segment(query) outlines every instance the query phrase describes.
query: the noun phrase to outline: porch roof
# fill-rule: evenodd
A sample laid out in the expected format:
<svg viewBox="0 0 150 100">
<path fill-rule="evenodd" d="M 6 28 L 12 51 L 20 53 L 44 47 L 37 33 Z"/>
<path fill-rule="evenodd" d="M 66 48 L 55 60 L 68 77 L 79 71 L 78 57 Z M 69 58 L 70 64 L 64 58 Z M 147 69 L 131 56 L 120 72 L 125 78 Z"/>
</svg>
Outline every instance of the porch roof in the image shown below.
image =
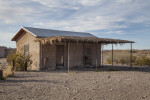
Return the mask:
<svg viewBox="0 0 150 100">
<path fill-rule="evenodd" d="M 44 38 L 38 38 L 34 41 L 38 41 L 41 42 L 45 44 L 45 43 L 49 43 L 52 44 L 58 42 L 68 42 L 83 43 L 106 43 L 107 44 L 112 43 L 116 44 L 121 43 L 136 43 L 133 41 L 124 40 L 116 39 L 111 39 L 105 38 L 91 37 L 84 37 L 70 36 L 54 36 L 56 37 Z"/>
</svg>

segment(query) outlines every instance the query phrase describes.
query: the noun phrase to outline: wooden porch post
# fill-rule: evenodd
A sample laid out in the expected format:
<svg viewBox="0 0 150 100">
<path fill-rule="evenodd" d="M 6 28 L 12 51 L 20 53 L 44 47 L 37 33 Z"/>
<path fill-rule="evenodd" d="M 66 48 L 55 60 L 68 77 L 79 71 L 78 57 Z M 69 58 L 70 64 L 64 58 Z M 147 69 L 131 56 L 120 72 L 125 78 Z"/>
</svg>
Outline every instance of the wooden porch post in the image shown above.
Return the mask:
<svg viewBox="0 0 150 100">
<path fill-rule="evenodd" d="M 113 50 L 113 43 L 112 46 L 112 66 L 114 66 L 113 61 L 114 60 L 113 55 L 114 57 Z"/>
<path fill-rule="evenodd" d="M 97 48 L 98 44 L 96 46 L 96 71 L 97 69 L 97 56 L 98 52 Z"/>
<path fill-rule="evenodd" d="M 85 67 L 85 51 L 84 53 L 85 49 L 85 44 L 83 42 L 83 67 Z"/>
<path fill-rule="evenodd" d="M 68 74 L 70 69 L 69 68 L 70 67 L 69 64 L 69 49 L 70 43 L 68 42 Z"/>
<path fill-rule="evenodd" d="M 131 42 L 131 46 L 130 55 L 130 66 L 132 69 L 132 44 Z"/>
<path fill-rule="evenodd" d="M 40 60 L 40 68 L 43 69 L 43 54 L 42 56 L 43 52 L 42 49 L 43 51 L 42 46 L 43 45 L 40 41 L 40 58 L 39 56 Z"/>
<path fill-rule="evenodd" d="M 103 51 L 104 45 L 102 43 L 101 48 L 101 63 L 102 61 L 101 66 L 103 66 Z"/>
</svg>

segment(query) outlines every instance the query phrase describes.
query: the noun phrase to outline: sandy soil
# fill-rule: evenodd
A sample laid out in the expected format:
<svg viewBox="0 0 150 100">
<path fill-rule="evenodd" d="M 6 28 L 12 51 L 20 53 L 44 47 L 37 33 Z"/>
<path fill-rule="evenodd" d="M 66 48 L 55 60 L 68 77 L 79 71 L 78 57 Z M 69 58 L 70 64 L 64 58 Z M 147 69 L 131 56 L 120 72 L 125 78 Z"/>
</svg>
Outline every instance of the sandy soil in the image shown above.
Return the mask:
<svg viewBox="0 0 150 100">
<path fill-rule="evenodd" d="M 71 73 L 67 73 L 67 70 L 45 71 L 38 71 L 23 72 L 19 71 L 15 73 L 14 77 L 9 77 L 5 80 L 0 80 L 0 96 L 1 100 L 15 100 L 19 99 L 28 100 L 71 100 L 124 100 L 150 100 L 150 70 L 148 69 L 144 70 L 138 69 L 128 70 L 130 69 L 125 69 L 118 71 L 108 71 L 104 69 L 99 69 L 98 68 L 99 72 L 95 72 L 94 69 L 92 70 L 74 70 L 73 69 Z"/>
</svg>

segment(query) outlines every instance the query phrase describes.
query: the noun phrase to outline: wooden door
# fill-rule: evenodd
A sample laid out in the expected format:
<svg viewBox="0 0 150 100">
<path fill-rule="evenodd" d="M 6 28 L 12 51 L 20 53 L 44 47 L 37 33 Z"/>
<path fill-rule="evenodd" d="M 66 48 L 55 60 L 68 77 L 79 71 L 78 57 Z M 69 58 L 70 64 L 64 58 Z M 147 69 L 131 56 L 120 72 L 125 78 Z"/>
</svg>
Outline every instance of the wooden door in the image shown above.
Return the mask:
<svg viewBox="0 0 150 100">
<path fill-rule="evenodd" d="M 88 65 L 92 65 L 92 48 L 86 48 L 85 57 L 85 64 Z"/>
<path fill-rule="evenodd" d="M 64 66 L 64 46 L 62 45 L 57 45 L 56 48 L 56 66 Z"/>
</svg>

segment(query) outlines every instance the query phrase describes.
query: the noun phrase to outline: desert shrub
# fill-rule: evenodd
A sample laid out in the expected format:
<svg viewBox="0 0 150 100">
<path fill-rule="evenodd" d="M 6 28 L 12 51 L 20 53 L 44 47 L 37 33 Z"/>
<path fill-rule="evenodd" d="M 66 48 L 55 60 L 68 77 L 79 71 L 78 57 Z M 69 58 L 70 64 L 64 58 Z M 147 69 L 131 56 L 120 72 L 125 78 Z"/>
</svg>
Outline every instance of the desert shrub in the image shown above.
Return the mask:
<svg viewBox="0 0 150 100">
<path fill-rule="evenodd" d="M 130 58 L 127 56 L 123 57 L 122 56 L 119 60 L 120 62 L 118 63 L 123 64 L 129 65 L 131 62 L 130 63 Z M 134 55 L 132 58 L 132 63 L 135 63 L 136 59 L 136 57 Z"/>
<path fill-rule="evenodd" d="M 125 64 L 125 60 L 122 58 L 120 58 L 120 62 L 121 64 Z"/>
<path fill-rule="evenodd" d="M 121 57 L 119 60 L 119 63 L 122 64 L 130 65 L 128 64 L 130 64 L 130 60 L 128 56 L 123 56 L 125 57 Z"/>
<path fill-rule="evenodd" d="M 141 57 L 136 59 L 135 64 L 134 62 L 135 65 L 144 66 L 150 66 L 150 58 L 146 57 L 147 56 L 143 56 Z"/>
<path fill-rule="evenodd" d="M 138 57 L 134 56 L 132 58 L 132 63 L 136 63 L 135 62 L 137 58 Z"/>
<path fill-rule="evenodd" d="M 140 58 L 139 58 L 135 61 L 134 65 L 137 65 L 142 66 L 143 64 L 143 60 Z"/>
<path fill-rule="evenodd" d="M 13 60 L 15 60 L 17 55 L 18 54 L 10 54 L 6 57 L 8 58 L 6 59 L 8 64 L 11 65 L 13 65 Z"/>
<path fill-rule="evenodd" d="M 7 60 L 8 63 L 11 67 L 13 64 L 13 60 L 15 60 L 15 69 L 18 70 L 25 70 L 25 65 L 27 60 L 27 63 L 28 61 L 27 66 L 30 66 L 32 63 L 31 56 L 30 55 L 25 57 L 23 54 L 19 53 L 15 54 L 12 54 L 8 55 Z"/>
<path fill-rule="evenodd" d="M 120 62 L 118 58 L 116 56 L 113 61 L 115 64 L 119 64 Z"/>
<path fill-rule="evenodd" d="M 132 63 L 133 65 L 144 66 L 150 66 L 150 59 L 149 61 L 150 57 L 150 50 L 133 50 L 132 55 L 133 55 L 132 58 Z M 130 63 L 130 50 L 114 50 L 114 64 L 119 64 L 130 65 L 131 61 Z M 111 61 L 112 57 L 111 50 L 107 50 L 106 52 L 106 49 L 103 53 L 105 54 L 103 54 L 105 58 L 104 59 L 104 64 L 110 64 L 113 62 Z"/>
<path fill-rule="evenodd" d="M 112 62 L 112 60 L 108 58 L 106 61 L 107 64 L 111 64 Z"/>
<path fill-rule="evenodd" d="M 7 68 L 2 70 L 3 72 L 3 77 L 5 78 L 9 76 L 13 76 L 14 74 L 14 68 L 12 66 L 8 66 Z"/>
<path fill-rule="evenodd" d="M 7 68 L 0 70 L 0 80 L 3 80 L 7 77 L 15 75 L 14 74 L 14 68 L 12 66 L 8 66 Z"/>
</svg>

